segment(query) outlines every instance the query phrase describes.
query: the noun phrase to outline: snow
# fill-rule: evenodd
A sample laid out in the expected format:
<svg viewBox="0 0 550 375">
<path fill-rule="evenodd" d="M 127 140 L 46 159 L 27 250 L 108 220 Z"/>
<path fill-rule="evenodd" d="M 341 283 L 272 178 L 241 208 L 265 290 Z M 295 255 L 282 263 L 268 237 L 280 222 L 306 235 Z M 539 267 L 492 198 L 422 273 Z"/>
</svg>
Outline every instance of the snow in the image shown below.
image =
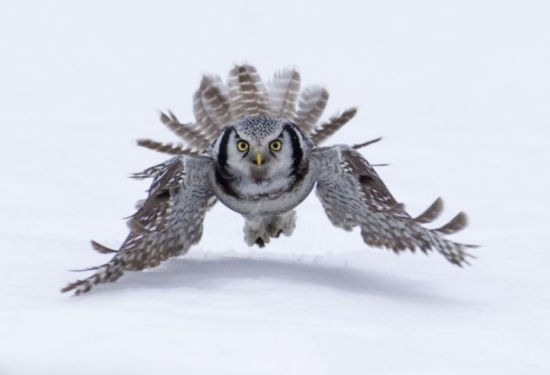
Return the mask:
<svg viewBox="0 0 550 375">
<path fill-rule="evenodd" d="M 247 1 L 221 2 L 3 2 L 0 6 L 1 59 L 0 122 L 3 140 L 0 153 L 0 374 L 422 374 L 550 374 L 550 262 L 548 221 L 550 142 L 550 31 L 547 2 L 464 1 L 460 2 L 291 2 L 287 0 L 267 3 Z M 289 63 L 299 67 L 305 84 L 324 84 L 332 94 L 325 116 L 357 104 L 361 111 L 331 142 L 355 143 L 383 135 L 383 141 L 363 151 L 371 162 L 392 164 L 377 169 L 394 194 L 415 215 L 441 194 L 446 203 L 445 221 L 463 208 L 472 220 L 468 229 L 453 238 L 482 245 L 471 267 L 455 268 L 438 255 L 404 254 L 399 256 L 363 245 L 358 232 L 348 233 L 332 227 L 313 195 L 298 210 L 298 226 L 293 237 L 276 240 L 263 249 L 247 248 L 242 238 L 242 219 L 219 204 L 207 217 L 202 242 L 182 258 L 174 259 L 148 272 L 126 274 L 118 283 L 105 285 L 78 299 L 58 292 L 62 286 L 83 275 L 67 271 L 103 263 L 109 257 L 93 252 L 88 242 L 92 237 L 108 246 L 118 247 L 127 232 L 122 217 L 132 214 L 134 202 L 144 196 L 145 184 L 127 179 L 128 174 L 162 161 L 166 157 L 135 146 L 135 138 L 177 141 L 158 121 L 156 109 L 172 108 L 182 120 L 192 120 L 191 96 L 203 72 L 226 73 L 235 61 L 254 63 L 265 78 Z"/>
</svg>

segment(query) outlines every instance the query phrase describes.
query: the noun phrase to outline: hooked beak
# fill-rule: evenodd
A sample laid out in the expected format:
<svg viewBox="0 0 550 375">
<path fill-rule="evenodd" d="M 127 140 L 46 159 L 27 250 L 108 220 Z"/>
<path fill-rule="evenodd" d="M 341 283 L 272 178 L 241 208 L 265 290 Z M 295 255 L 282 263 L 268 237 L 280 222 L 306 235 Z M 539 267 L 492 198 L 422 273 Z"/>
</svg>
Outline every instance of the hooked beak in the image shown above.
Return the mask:
<svg viewBox="0 0 550 375">
<path fill-rule="evenodd" d="M 258 167 L 260 167 L 262 163 L 262 157 L 261 153 L 258 152 L 256 155 L 256 156 L 255 160 Z"/>
</svg>

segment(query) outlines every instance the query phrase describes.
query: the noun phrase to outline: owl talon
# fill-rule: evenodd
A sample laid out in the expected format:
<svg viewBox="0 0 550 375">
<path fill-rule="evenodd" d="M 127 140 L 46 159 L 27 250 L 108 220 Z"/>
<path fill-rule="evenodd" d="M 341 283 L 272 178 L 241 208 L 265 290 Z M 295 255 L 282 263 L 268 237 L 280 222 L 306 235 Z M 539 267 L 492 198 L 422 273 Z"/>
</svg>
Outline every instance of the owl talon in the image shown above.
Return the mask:
<svg viewBox="0 0 550 375">
<path fill-rule="evenodd" d="M 278 238 L 282 234 L 289 236 L 292 234 L 296 224 L 296 219 L 295 210 L 288 212 L 274 217 L 267 227 L 267 231 L 272 238 Z"/>
<path fill-rule="evenodd" d="M 245 236 L 245 240 L 249 246 L 253 246 L 255 244 L 262 248 L 268 243 L 269 243 L 271 238 L 278 238 L 283 234 L 287 236 L 291 235 L 295 227 L 295 211 L 292 211 L 272 217 L 267 221 L 261 220 L 254 220 L 250 219 L 246 221 L 244 230 Z"/>
</svg>

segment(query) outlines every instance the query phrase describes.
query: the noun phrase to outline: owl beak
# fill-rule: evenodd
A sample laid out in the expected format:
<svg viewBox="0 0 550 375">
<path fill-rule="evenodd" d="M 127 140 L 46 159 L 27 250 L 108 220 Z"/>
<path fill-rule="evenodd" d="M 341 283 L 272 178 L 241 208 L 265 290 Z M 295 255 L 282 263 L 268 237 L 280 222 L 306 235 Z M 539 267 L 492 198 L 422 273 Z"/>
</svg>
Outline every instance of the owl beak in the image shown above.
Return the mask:
<svg viewBox="0 0 550 375">
<path fill-rule="evenodd" d="M 259 151 L 256 155 L 256 156 L 255 160 L 258 167 L 260 167 L 262 163 L 262 156 L 260 152 Z"/>
</svg>

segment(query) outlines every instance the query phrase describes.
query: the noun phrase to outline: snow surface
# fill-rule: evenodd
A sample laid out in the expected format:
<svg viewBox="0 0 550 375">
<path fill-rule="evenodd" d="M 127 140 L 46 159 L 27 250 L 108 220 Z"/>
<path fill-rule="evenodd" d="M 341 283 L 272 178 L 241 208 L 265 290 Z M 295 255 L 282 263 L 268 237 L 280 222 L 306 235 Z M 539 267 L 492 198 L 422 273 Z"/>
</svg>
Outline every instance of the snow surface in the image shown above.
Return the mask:
<svg viewBox="0 0 550 375">
<path fill-rule="evenodd" d="M 549 178 L 550 116 L 550 30 L 548 1 L 471 1 L 309 2 L 97 2 L 1 2 L 0 7 L 0 120 L 2 139 L 0 163 L 0 374 L 550 374 Z M 363 245 L 358 232 L 347 233 L 331 226 L 314 195 L 301 206 L 295 235 L 277 240 L 262 250 L 246 247 L 242 239 L 242 218 L 218 204 L 206 219 L 203 241 L 182 258 L 172 260 L 148 272 L 127 274 L 117 283 L 99 287 L 86 297 L 73 298 L 58 291 L 68 282 L 85 275 L 67 271 L 103 263 L 109 258 L 91 251 L 88 241 L 92 238 L 116 248 L 127 233 L 122 217 L 132 213 L 134 201 L 143 197 L 146 184 L 127 179 L 128 174 L 162 161 L 164 156 L 134 146 L 135 138 L 177 140 L 158 121 L 156 109 L 173 109 L 182 120 L 192 120 L 191 96 L 204 72 L 226 73 L 234 62 L 253 62 L 265 77 L 289 63 L 299 67 L 305 84 L 322 83 L 332 94 L 326 115 L 351 105 L 360 105 L 359 115 L 331 141 L 353 143 L 384 135 L 384 141 L 364 151 L 370 162 L 392 164 L 378 171 L 396 196 L 415 215 L 441 194 L 447 203 L 446 220 L 463 208 L 469 215 L 472 225 L 454 239 L 482 245 L 472 266 L 460 270 L 438 255 L 404 254 L 399 256 Z"/>
</svg>

